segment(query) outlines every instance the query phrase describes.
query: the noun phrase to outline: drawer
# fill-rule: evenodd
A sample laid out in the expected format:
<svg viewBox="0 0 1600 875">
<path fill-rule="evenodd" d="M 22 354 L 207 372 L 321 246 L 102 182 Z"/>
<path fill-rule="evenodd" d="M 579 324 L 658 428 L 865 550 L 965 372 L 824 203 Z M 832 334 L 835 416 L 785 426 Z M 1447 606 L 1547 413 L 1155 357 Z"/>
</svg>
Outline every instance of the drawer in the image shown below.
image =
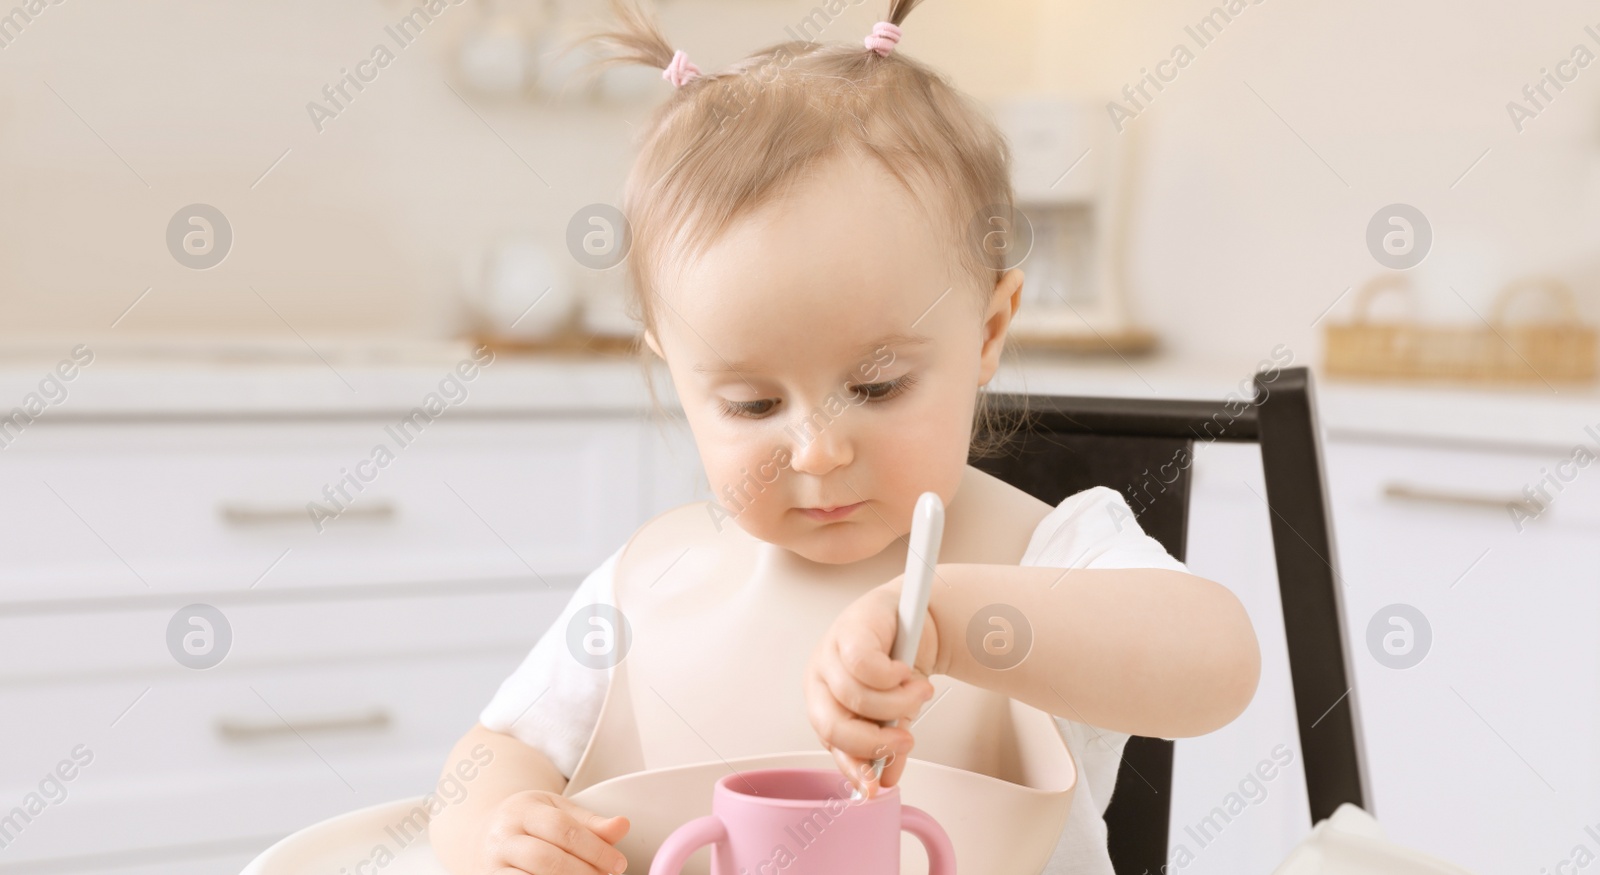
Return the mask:
<svg viewBox="0 0 1600 875">
<path fill-rule="evenodd" d="M 1583 452 L 1506 452 L 1345 441 L 1333 441 L 1328 448 L 1329 475 L 1347 506 L 1375 509 L 1399 519 L 1423 521 L 1442 527 L 1464 525 L 1485 531 L 1500 529 L 1513 534 L 1539 528 L 1576 529 L 1600 535 L 1600 458 L 1585 465 Z M 1575 444 L 1588 452 L 1600 457 L 1600 447 Z M 1515 516 L 1508 505 L 1523 505 Z"/>
<path fill-rule="evenodd" d="M 0 739 L 7 752 L 0 774 L 0 799 L 20 800 L 60 761 L 81 745 L 93 756 L 65 786 L 66 799 L 43 810 L 6 848 L 6 863 L 52 858 L 223 843 L 256 848 L 303 826 L 351 809 L 431 790 L 452 743 L 474 723 L 478 712 L 523 655 L 521 651 L 467 657 L 394 659 L 379 663 L 351 662 L 191 675 L 179 679 L 70 682 L 6 688 Z"/>
<path fill-rule="evenodd" d="M 516 591 L 464 591 L 376 597 L 388 588 L 366 587 L 370 597 L 336 599 L 290 598 L 271 592 L 212 593 L 204 602 L 222 613 L 228 629 L 209 629 L 211 648 L 227 637 L 221 662 L 204 672 L 227 675 L 237 670 L 353 658 L 413 657 L 530 649 L 571 598 L 573 588 L 544 586 L 520 583 Z M 81 677 L 141 679 L 153 685 L 185 680 L 198 672 L 180 664 L 168 647 L 168 629 L 179 609 L 195 602 L 152 595 L 135 599 L 124 609 L 30 611 L 0 604 L 0 713 L 4 712 L 8 684 L 66 681 Z M 180 618 L 179 631 L 184 634 L 200 630 Z M 104 605 L 108 600 L 92 600 L 89 605 Z"/>
<path fill-rule="evenodd" d="M 1328 476 L 1340 563 L 1347 637 L 1367 744 L 1375 807 L 1394 840 L 1464 862 L 1535 858 L 1540 847 L 1561 847 L 1578 800 L 1600 784 L 1600 641 L 1592 632 L 1600 610 L 1600 462 L 1580 471 L 1537 517 L 1519 528 L 1504 505 L 1567 456 L 1466 450 L 1335 441 L 1327 447 Z M 1420 661 L 1396 664 L 1382 647 L 1384 634 Z M 1389 605 L 1408 605 L 1423 618 L 1396 621 Z M 1509 809 L 1497 800 L 1518 799 Z"/>
<path fill-rule="evenodd" d="M 342 583 L 580 576 L 604 560 L 642 522 L 644 424 L 630 419 L 534 420 L 444 419 L 402 444 L 394 422 L 364 419 L 347 422 L 295 422 L 39 426 L 0 460 L 0 598 L 130 595 L 150 592 L 298 587 Z M 371 479 L 356 492 L 348 483 L 359 475 Z M 307 506 L 315 504 L 325 515 L 315 522 Z"/>
<path fill-rule="evenodd" d="M 1327 477 L 1346 592 L 1357 599 L 1424 600 L 1470 596 L 1450 604 L 1477 604 L 1513 591 L 1525 600 L 1528 609 L 1541 608 L 1568 614 L 1599 596 L 1600 556 L 1600 462 L 1583 471 L 1542 509 L 1520 519 L 1508 507 L 1541 472 L 1555 467 L 1548 456 L 1333 441 L 1327 449 Z"/>
</svg>

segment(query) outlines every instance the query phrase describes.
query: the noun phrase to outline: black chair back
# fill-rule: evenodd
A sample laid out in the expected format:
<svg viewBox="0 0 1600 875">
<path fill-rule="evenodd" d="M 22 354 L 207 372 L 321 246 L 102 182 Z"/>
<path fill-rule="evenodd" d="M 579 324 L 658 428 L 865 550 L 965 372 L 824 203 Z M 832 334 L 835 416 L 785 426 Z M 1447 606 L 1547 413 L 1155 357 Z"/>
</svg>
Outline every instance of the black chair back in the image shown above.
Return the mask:
<svg viewBox="0 0 1600 875">
<path fill-rule="evenodd" d="M 973 459 L 972 464 L 1052 505 L 1077 492 L 1102 484 L 1123 494 L 1143 530 L 1161 543 L 1174 558 L 1184 562 L 1195 441 L 1258 442 L 1261 450 L 1302 755 L 1313 824 L 1327 817 L 1344 801 L 1372 810 L 1365 800 L 1366 775 L 1350 669 L 1344 648 L 1339 582 L 1309 370 L 1301 367 L 1255 375 L 1255 398 L 1212 401 L 1043 396 L 993 395 L 990 402 L 1007 417 L 1024 416 L 1026 421 L 1000 455 Z M 1110 857 L 1118 875 L 1156 875 L 1166 870 L 1171 811 L 1173 743 L 1160 738 L 1130 737 L 1106 816 Z"/>
</svg>

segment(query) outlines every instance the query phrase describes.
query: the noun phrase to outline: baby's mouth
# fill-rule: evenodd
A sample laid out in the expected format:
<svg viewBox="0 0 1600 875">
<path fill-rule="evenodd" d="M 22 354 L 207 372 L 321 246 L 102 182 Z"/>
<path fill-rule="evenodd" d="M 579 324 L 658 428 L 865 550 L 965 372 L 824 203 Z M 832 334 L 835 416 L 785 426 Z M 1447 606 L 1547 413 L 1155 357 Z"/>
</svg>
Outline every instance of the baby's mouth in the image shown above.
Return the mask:
<svg viewBox="0 0 1600 875">
<path fill-rule="evenodd" d="M 814 520 L 828 522 L 844 519 L 864 507 L 865 501 L 859 501 L 851 504 L 819 507 L 797 508 L 802 514 Z"/>
</svg>

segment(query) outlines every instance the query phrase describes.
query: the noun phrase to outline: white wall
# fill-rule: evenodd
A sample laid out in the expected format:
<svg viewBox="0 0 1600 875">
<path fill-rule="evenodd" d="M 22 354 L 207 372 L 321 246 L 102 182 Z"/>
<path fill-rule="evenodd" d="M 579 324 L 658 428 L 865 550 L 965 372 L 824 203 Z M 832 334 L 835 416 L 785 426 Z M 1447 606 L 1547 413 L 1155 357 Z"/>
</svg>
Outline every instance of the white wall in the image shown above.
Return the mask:
<svg viewBox="0 0 1600 875">
<path fill-rule="evenodd" d="M 409 6 L 392 0 L 251 3 L 156 0 L 134 4 L 68 0 L 43 11 L 0 56 L 0 337 L 101 334 L 148 285 L 154 290 L 117 328 L 118 336 L 181 333 L 284 333 L 282 322 L 249 290 L 251 285 L 304 332 L 446 336 L 452 331 L 461 262 L 491 238 L 526 233 L 561 247 L 568 218 L 587 203 L 616 200 L 631 153 L 630 126 L 671 90 L 657 79 L 644 104 L 595 106 L 578 101 L 501 101 L 470 92 L 450 67 L 455 45 L 483 13 L 477 0 L 447 10 L 319 133 L 305 108 L 342 71 L 365 59 Z M 662 3 L 666 29 L 706 69 L 731 62 L 757 46 L 786 39 L 784 28 L 801 23 L 813 4 L 789 2 Z M 996 17 L 950 4 L 925 10 L 908 40 L 966 60 L 950 66 L 990 93 L 1024 77 L 1026 54 L 989 66 L 1004 33 L 1025 29 L 1017 11 Z M 166 222 L 178 208 L 195 201 L 216 205 L 235 227 L 235 249 L 219 268 L 199 273 L 177 265 L 163 242 Z M 831 25 L 824 38 L 860 40 L 878 12 L 857 4 Z M 515 6 L 532 24 L 538 3 Z M 568 1 L 585 14 L 599 4 Z M 997 4 L 1026 12 L 1030 3 Z"/>
<path fill-rule="evenodd" d="M 1558 273 L 1578 288 L 1590 319 L 1598 317 L 1595 242 L 1600 233 L 1600 62 L 1592 65 L 1518 135 L 1504 105 L 1581 42 L 1600 52 L 1583 27 L 1600 19 L 1591 5 L 1561 0 L 1524 4 L 1428 1 L 1319 3 L 1264 0 L 1246 7 L 1128 127 L 1146 126 L 1148 176 L 1134 245 L 1133 284 L 1147 318 L 1175 349 L 1251 362 L 1281 341 L 1297 350 L 1321 348 L 1312 324 L 1346 287 L 1360 284 L 1380 270 L 1364 243 L 1366 223 L 1384 204 L 1407 202 L 1427 214 L 1436 233 L 1433 252 L 1412 271 L 1428 317 L 1480 325 L 1461 298 L 1487 317 L 1489 298 L 1504 281 L 1529 273 Z M 1044 5 L 1039 44 L 1040 78 L 1110 95 L 1190 41 L 1183 29 L 1200 21 L 1212 3 L 1133 2 Z M 1348 295 L 1328 318 L 1344 317 Z"/>
<path fill-rule="evenodd" d="M 201 3 L 170 0 L 132 4 L 70 0 L 46 9 L 0 57 L 0 336 L 102 332 L 147 285 L 155 287 L 118 332 L 282 333 L 282 323 L 248 290 L 251 285 L 305 331 L 442 336 L 453 330 L 460 261 L 493 237 L 524 232 L 558 244 L 567 218 L 581 205 L 615 198 L 630 154 L 630 127 L 651 104 L 605 109 L 577 103 L 501 102 L 466 91 L 448 65 L 458 38 L 483 13 L 476 2 L 452 8 L 319 134 L 304 109 L 341 70 L 364 58 L 406 7 L 398 2 Z M 1341 294 L 1379 270 L 1364 244 L 1365 224 L 1378 207 L 1398 200 L 1421 208 L 1435 227 L 1435 251 L 1413 271 L 1430 318 L 1476 321 L 1452 287 L 1481 314 L 1500 283 L 1528 272 L 1556 272 L 1575 284 L 1595 317 L 1596 186 L 1600 184 L 1596 64 L 1518 135 L 1504 109 L 1525 84 L 1587 41 L 1584 3 L 1560 0 L 1519 7 L 1483 1 L 1313 4 L 1266 0 L 1246 8 L 1130 125 L 1145 138 L 1147 170 L 1131 242 L 1131 286 L 1140 312 L 1175 352 L 1248 366 L 1279 342 L 1311 361 L 1320 345 L 1312 324 Z M 978 3 L 932 0 L 912 14 L 901 49 L 929 60 L 978 97 L 1047 90 L 1105 99 L 1167 57 L 1211 6 L 1207 2 Z M 802 21 L 811 2 L 662 2 L 667 31 L 704 67 L 723 65 Z M 175 208 L 197 200 L 218 205 L 236 226 L 237 248 L 221 269 L 198 274 L 173 263 L 161 234 Z M 849 6 L 824 37 L 856 41 L 881 13 L 876 2 Z M 473 103 L 481 122 L 446 85 L 447 79 Z M 1348 294 L 1329 318 L 1347 315 Z"/>
</svg>

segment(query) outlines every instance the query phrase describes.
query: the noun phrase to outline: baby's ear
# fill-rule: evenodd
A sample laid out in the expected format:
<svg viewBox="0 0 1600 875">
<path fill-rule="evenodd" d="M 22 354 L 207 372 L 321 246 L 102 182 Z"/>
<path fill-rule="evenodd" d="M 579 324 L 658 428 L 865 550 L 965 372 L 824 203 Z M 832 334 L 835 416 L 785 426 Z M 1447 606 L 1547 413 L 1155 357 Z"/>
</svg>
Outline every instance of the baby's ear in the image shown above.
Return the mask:
<svg viewBox="0 0 1600 875">
<path fill-rule="evenodd" d="M 1000 356 L 1011 321 L 1019 308 L 1024 277 L 1021 269 L 1013 267 L 1003 272 L 997 279 L 984 325 L 984 339 L 981 351 L 980 385 L 986 385 L 998 369 Z"/>
<path fill-rule="evenodd" d="M 649 329 L 645 329 L 642 333 L 643 340 L 646 345 L 656 356 L 664 361 L 664 356 L 661 351 L 659 343 L 653 331 Z"/>
</svg>

